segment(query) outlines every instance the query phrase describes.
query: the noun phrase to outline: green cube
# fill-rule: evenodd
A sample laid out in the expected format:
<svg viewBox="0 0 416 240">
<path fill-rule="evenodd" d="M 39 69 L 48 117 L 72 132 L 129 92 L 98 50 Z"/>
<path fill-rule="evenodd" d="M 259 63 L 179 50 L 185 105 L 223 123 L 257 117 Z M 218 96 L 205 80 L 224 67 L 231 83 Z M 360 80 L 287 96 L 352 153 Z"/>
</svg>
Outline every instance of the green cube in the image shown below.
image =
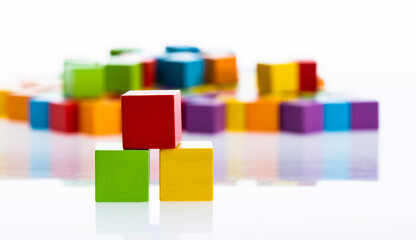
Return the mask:
<svg viewBox="0 0 416 240">
<path fill-rule="evenodd" d="M 101 97 L 104 93 L 105 89 L 104 84 L 104 67 L 98 63 L 86 61 L 74 61 L 66 61 L 64 67 L 64 72 L 63 76 L 64 84 L 64 95 L 68 97 L 76 99 L 89 98 L 96 98 Z"/>
<path fill-rule="evenodd" d="M 123 150 L 121 143 L 99 143 L 96 148 L 95 153 L 95 186 L 96 202 L 147 202 L 149 197 L 149 150 Z"/>
<path fill-rule="evenodd" d="M 111 62 L 106 65 L 105 69 L 106 83 L 106 87 L 107 91 L 119 93 L 124 93 L 130 90 L 138 90 L 142 85 L 142 77 L 141 64 L 136 62 L 135 63 L 117 62 Z"/>
</svg>

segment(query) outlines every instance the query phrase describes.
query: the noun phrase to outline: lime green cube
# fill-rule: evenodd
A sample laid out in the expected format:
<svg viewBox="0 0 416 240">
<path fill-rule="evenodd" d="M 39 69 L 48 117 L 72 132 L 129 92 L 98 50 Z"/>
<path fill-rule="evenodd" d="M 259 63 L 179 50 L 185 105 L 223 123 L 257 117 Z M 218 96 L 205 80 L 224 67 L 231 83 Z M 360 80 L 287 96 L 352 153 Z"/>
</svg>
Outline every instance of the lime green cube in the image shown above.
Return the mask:
<svg viewBox="0 0 416 240">
<path fill-rule="evenodd" d="M 149 198 L 149 150 L 123 150 L 121 143 L 99 143 L 96 148 L 95 153 L 95 190 L 96 202 L 147 202 Z"/>
<path fill-rule="evenodd" d="M 130 90 L 137 90 L 141 88 L 142 84 L 142 77 L 141 64 L 136 62 L 135 63 L 117 62 L 111 62 L 106 65 L 105 69 L 106 83 L 106 87 L 107 91 L 111 92 L 120 93 L 124 93 Z"/>
<path fill-rule="evenodd" d="M 113 48 L 115 49 L 111 49 L 110 54 L 112 56 L 117 56 L 128 53 L 140 53 L 141 51 L 141 49 L 139 48 Z"/>
<path fill-rule="evenodd" d="M 66 61 L 64 67 L 63 82 L 65 96 L 76 99 L 91 98 L 98 98 L 102 96 L 105 92 L 104 79 L 104 67 L 98 63 L 86 61 L 74 61 Z"/>
</svg>

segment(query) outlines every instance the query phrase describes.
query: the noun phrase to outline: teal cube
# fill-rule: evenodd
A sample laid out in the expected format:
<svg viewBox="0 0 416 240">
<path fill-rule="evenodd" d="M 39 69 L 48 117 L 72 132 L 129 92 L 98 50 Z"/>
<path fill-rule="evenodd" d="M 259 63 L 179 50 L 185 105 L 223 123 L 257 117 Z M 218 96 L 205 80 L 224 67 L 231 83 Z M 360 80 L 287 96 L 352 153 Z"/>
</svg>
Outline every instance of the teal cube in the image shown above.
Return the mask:
<svg viewBox="0 0 416 240">
<path fill-rule="evenodd" d="M 98 98 L 102 96 L 105 92 L 104 83 L 104 67 L 98 63 L 87 61 L 75 60 L 70 61 L 66 61 L 64 67 L 63 82 L 64 90 L 64 95 L 67 97 L 76 99 L 93 98 Z"/>
<path fill-rule="evenodd" d="M 141 63 L 130 63 L 116 62 L 112 62 L 107 64 L 105 68 L 106 84 L 106 90 L 111 92 L 120 93 L 124 93 L 130 90 L 137 90 L 141 88 L 142 84 L 142 78 Z"/>
<path fill-rule="evenodd" d="M 95 153 L 95 190 L 96 202 L 147 202 L 149 198 L 149 150 L 124 150 L 121 143 L 99 143 L 96 148 Z"/>
<path fill-rule="evenodd" d="M 350 103 L 344 102 L 326 102 L 328 103 L 324 103 L 324 130 L 327 131 L 346 131 L 350 130 L 351 126 L 351 108 Z"/>
</svg>

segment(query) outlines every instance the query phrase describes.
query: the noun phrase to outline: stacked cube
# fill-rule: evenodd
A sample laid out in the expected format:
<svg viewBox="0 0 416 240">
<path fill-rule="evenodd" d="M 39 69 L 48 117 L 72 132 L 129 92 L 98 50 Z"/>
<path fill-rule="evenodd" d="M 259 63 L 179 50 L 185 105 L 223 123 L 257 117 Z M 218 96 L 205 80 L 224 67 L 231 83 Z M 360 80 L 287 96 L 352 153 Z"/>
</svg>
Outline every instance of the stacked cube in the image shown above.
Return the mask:
<svg viewBox="0 0 416 240">
<path fill-rule="evenodd" d="M 180 90 L 166 90 L 148 91 L 130 91 L 121 96 L 122 120 L 122 143 L 101 143 L 97 145 L 95 158 L 96 168 L 96 202 L 144 202 L 149 200 L 149 149 L 160 149 L 160 201 L 211 201 L 213 197 L 213 148 L 211 142 L 197 141 L 188 142 L 182 140 L 181 99 Z"/>
</svg>

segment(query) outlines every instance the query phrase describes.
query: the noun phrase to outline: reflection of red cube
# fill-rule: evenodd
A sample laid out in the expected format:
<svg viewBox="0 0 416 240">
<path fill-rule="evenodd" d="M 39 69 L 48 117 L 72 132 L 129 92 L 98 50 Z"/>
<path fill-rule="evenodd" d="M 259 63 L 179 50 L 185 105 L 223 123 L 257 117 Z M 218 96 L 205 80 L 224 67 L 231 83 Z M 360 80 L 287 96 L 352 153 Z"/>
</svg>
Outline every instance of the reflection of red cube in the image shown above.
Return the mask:
<svg viewBox="0 0 416 240">
<path fill-rule="evenodd" d="M 307 61 L 305 60 L 303 61 L 299 61 L 299 71 L 300 87 L 300 91 L 305 92 L 316 92 L 318 83 L 317 78 L 316 68 L 317 68 L 316 62 L 311 60 Z"/>
<path fill-rule="evenodd" d="M 58 102 L 51 102 L 49 107 L 50 109 L 50 128 L 53 130 L 63 132 L 74 132 L 78 131 L 78 107 L 76 102 L 70 101 L 62 101 Z"/>
<path fill-rule="evenodd" d="M 155 82 L 156 74 L 156 60 L 154 59 L 147 59 L 142 62 L 142 66 L 143 82 L 143 86 L 148 87 L 152 86 Z"/>
<path fill-rule="evenodd" d="M 181 95 L 179 90 L 159 90 L 155 91 L 150 90 L 146 91 L 130 91 L 121 96 L 122 112 L 122 137 L 124 149 L 164 149 L 177 147 L 182 138 L 181 113 Z"/>
</svg>

